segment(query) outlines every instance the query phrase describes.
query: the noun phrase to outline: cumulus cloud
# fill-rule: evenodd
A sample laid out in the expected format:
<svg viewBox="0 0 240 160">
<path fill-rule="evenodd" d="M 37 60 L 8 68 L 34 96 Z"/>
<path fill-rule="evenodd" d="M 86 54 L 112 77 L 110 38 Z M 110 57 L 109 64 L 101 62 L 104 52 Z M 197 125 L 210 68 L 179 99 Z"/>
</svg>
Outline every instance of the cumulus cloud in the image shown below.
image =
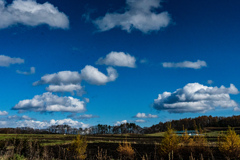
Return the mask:
<svg viewBox="0 0 240 160">
<path fill-rule="evenodd" d="M 220 88 L 216 87 L 210 87 L 202 85 L 198 83 L 190 83 L 188 84 L 182 88 L 178 89 L 174 92 L 173 93 L 169 92 L 165 92 L 161 94 L 158 95 L 158 98 L 154 100 L 153 107 L 158 110 L 165 110 L 171 113 L 178 113 L 193 112 L 191 113 L 200 112 L 207 112 L 207 111 L 215 109 L 215 107 L 229 108 L 230 107 L 237 107 L 238 105 L 235 101 L 230 98 L 230 94 L 238 94 L 239 92 L 237 88 L 232 84 L 231 83 L 229 88 L 222 86 Z"/>
<path fill-rule="evenodd" d="M 102 64 L 106 65 L 115 66 L 126 67 L 135 68 L 136 66 L 135 61 L 136 63 L 136 61 L 135 57 L 130 55 L 131 54 L 127 54 L 123 52 L 109 52 L 111 53 L 107 54 L 105 58 L 100 57 L 96 63 L 97 64 L 104 65 Z"/>
<path fill-rule="evenodd" d="M 114 126 L 119 126 L 119 125 L 127 123 L 127 120 L 122 120 L 124 121 L 116 121 L 118 122 L 114 123 Z"/>
<path fill-rule="evenodd" d="M 21 74 L 28 75 L 35 74 L 35 67 L 31 67 L 29 72 L 17 70 L 15 71 L 19 74 Z"/>
<path fill-rule="evenodd" d="M 148 33 L 154 31 L 158 31 L 162 28 L 167 27 L 170 23 L 171 19 L 169 14 L 167 13 L 169 12 L 160 12 L 155 11 L 161 7 L 160 2 L 163 0 L 127 0 L 126 3 L 125 13 L 107 13 L 104 17 L 100 17 L 92 22 L 98 27 L 99 31 L 105 31 L 118 27 L 129 32 L 130 32 L 134 29 L 139 30 L 144 33 Z"/>
<path fill-rule="evenodd" d="M 72 127 L 78 128 L 82 127 L 80 128 L 86 128 L 90 126 L 87 124 L 85 124 L 81 122 L 72 120 L 73 119 L 69 119 L 57 120 L 52 119 L 49 124 L 52 125 L 68 125 Z"/>
<path fill-rule="evenodd" d="M 87 119 L 98 118 L 99 116 L 94 115 L 90 114 L 86 114 L 77 116 L 76 114 L 72 114 L 68 116 L 68 118 L 79 119 Z"/>
<path fill-rule="evenodd" d="M 136 118 L 159 118 L 157 117 L 159 116 L 150 114 L 140 113 L 136 113 L 138 114 L 133 117 Z"/>
<path fill-rule="evenodd" d="M 86 106 L 85 102 L 75 98 L 69 96 L 67 97 L 60 97 L 49 92 L 46 92 L 41 95 L 37 95 L 32 98 L 34 99 L 29 99 L 23 100 L 19 102 L 11 109 L 15 110 L 19 110 L 19 112 L 29 111 L 40 112 L 70 112 L 74 113 L 78 112 L 82 112 L 86 110 L 85 106 Z"/>
<path fill-rule="evenodd" d="M 177 63 L 167 62 L 162 63 L 163 67 L 168 68 L 188 68 L 197 69 L 201 69 L 203 67 L 207 67 L 207 63 L 205 61 L 197 60 L 196 62 L 186 61 Z"/>
<path fill-rule="evenodd" d="M 18 58 L 12 58 L 8 56 L 2 55 L 0 55 L 0 67 L 8 67 L 12 64 L 20 64 L 24 63 L 24 59 Z M 1 3 L 1 0 L 0 1 Z"/>
<path fill-rule="evenodd" d="M 4 0 L 0 0 L 0 29 L 6 28 L 13 25 L 20 24 L 31 26 L 37 26 L 42 24 L 46 24 L 52 27 L 53 28 L 60 28 L 65 29 L 69 28 L 69 22 L 68 18 L 65 14 L 61 12 L 55 7 L 51 4 L 47 2 L 46 1 L 43 5 L 38 3 L 34 0 L 13 0 L 12 4 L 10 4 L 6 5 L 6 1 Z"/>
<path fill-rule="evenodd" d="M 4 116 L 9 114 L 8 113 L 7 111 L 0 111 L 0 116 Z"/>
<path fill-rule="evenodd" d="M 48 85 L 50 86 L 46 88 L 47 91 L 52 92 L 63 92 L 61 93 L 66 92 L 70 92 L 73 96 L 75 91 L 76 93 L 77 91 L 77 95 L 81 95 L 84 91 L 82 90 L 82 86 L 79 85 L 81 84 L 70 84 L 66 85 L 62 84 L 60 85 Z"/>
<path fill-rule="evenodd" d="M 86 66 L 85 67 L 85 68 L 81 70 L 81 75 L 82 79 L 83 79 L 87 82 L 94 85 L 104 85 L 108 82 L 115 81 L 118 76 L 118 75 L 117 71 L 113 68 L 112 67 L 108 67 L 107 70 L 108 75 L 106 75 L 101 72 L 96 68 L 92 66 L 88 65 Z"/>
<path fill-rule="evenodd" d="M 88 65 L 80 71 L 82 72 L 80 73 L 76 71 L 61 71 L 56 73 L 44 75 L 40 80 L 33 83 L 34 86 L 46 84 L 50 84 L 49 85 L 46 89 L 47 91 L 52 92 L 70 92 L 73 96 L 75 92 L 80 96 L 85 93 L 84 89 L 81 85 L 81 81 L 83 80 L 91 84 L 96 85 L 104 85 L 108 82 L 115 81 L 118 76 L 118 75 L 117 71 L 113 68 L 108 66 L 107 71 L 108 75 L 106 75 L 101 72 L 96 68 L 92 66 Z"/>
<path fill-rule="evenodd" d="M 81 82 L 81 76 L 78 72 L 66 71 L 59 71 L 61 72 L 50 74 L 48 74 L 40 78 L 42 79 L 33 83 L 34 86 L 38 85 L 47 84 L 59 85 L 64 84 L 77 84 Z"/>
</svg>

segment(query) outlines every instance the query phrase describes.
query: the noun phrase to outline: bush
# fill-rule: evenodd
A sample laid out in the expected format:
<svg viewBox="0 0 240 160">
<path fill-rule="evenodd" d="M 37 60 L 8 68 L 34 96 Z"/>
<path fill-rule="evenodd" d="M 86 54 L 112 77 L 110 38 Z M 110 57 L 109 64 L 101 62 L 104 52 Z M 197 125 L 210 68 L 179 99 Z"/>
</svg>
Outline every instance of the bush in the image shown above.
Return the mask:
<svg viewBox="0 0 240 160">
<path fill-rule="evenodd" d="M 70 150 L 74 152 L 74 157 L 75 159 L 79 159 L 81 160 L 86 159 L 87 155 L 86 152 L 87 146 L 87 142 L 86 137 L 78 135 L 77 135 L 75 139 L 74 138 L 69 149 Z"/>
<path fill-rule="evenodd" d="M 174 155 L 172 154 L 176 152 L 177 152 L 179 148 L 179 140 L 178 136 L 174 133 L 174 131 L 171 127 L 170 125 L 167 129 L 167 131 L 165 132 L 163 140 L 161 141 L 160 150 L 160 155 L 165 156 L 169 155 L 170 154 Z"/>
<path fill-rule="evenodd" d="M 229 127 L 227 132 L 226 135 L 221 135 L 218 139 L 219 143 L 218 144 L 219 150 L 227 157 L 231 159 L 239 159 L 240 157 L 240 139 L 239 135 L 237 135 L 233 128 Z"/>
<path fill-rule="evenodd" d="M 132 159 L 130 160 L 134 159 L 135 153 L 134 149 L 132 148 L 131 144 L 126 141 L 124 142 L 123 143 L 123 144 L 120 143 L 117 149 L 117 150 L 122 158 L 125 159 Z"/>
</svg>

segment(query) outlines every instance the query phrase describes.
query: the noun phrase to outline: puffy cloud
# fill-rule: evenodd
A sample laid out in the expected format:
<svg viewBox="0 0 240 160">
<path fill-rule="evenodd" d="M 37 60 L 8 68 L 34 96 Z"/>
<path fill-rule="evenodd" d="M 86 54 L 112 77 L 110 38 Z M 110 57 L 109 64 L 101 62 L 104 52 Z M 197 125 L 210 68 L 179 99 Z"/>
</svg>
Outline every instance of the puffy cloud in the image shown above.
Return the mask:
<svg viewBox="0 0 240 160">
<path fill-rule="evenodd" d="M 77 84 L 81 82 L 81 76 L 78 72 L 66 71 L 61 71 L 61 72 L 50 74 L 48 74 L 46 75 L 40 78 L 42 79 L 33 83 L 34 86 L 38 85 L 47 84 L 61 85 L 62 84 Z"/>
<path fill-rule="evenodd" d="M 108 75 L 106 75 L 101 72 L 96 68 L 90 65 L 86 65 L 81 71 L 81 73 L 77 72 L 69 71 L 61 71 L 57 73 L 49 74 L 46 75 L 40 78 L 42 79 L 33 83 L 34 86 L 38 85 L 47 84 L 52 84 L 46 89 L 49 91 L 60 92 L 64 91 L 67 92 L 71 92 L 75 90 L 81 89 L 81 88 L 80 84 L 81 80 L 85 80 L 87 82 L 91 84 L 98 85 L 103 85 L 111 81 L 115 81 L 118 76 L 118 75 L 117 71 L 113 68 L 108 66 L 107 71 Z"/>
<path fill-rule="evenodd" d="M 24 63 L 24 59 L 18 58 L 12 58 L 8 56 L 2 55 L 0 55 L 0 67 L 7 67 L 11 65 L 12 64 L 20 64 Z M 0 0 L 0 4 L 1 4 L 1 0 Z M 1 20 L 0 23 L 1 25 Z M 1 18 L 1 14 L 0 16 Z"/>
<path fill-rule="evenodd" d="M 49 124 L 52 125 L 68 125 L 72 127 L 81 128 L 79 127 L 84 128 L 86 128 L 90 126 L 87 124 L 85 124 L 81 122 L 72 120 L 73 119 L 69 119 L 57 120 L 52 119 Z"/>
<path fill-rule="evenodd" d="M 114 123 L 114 126 L 119 126 L 119 125 L 127 123 L 127 120 L 122 120 L 124 121 L 116 121 L 118 122 Z"/>
<path fill-rule="evenodd" d="M 238 105 L 235 101 L 230 98 L 230 94 L 238 94 L 239 92 L 237 88 L 232 84 L 231 84 L 229 88 L 222 86 L 220 88 L 216 87 L 210 87 L 202 85 L 198 83 L 190 83 L 188 84 L 182 88 L 178 89 L 174 92 L 173 93 L 167 92 L 162 93 L 164 94 L 159 94 L 157 99 L 154 100 L 153 107 L 158 110 L 165 110 L 171 113 L 198 112 L 205 112 L 211 110 L 212 110 L 216 107 L 228 108 L 229 107 L 237 107 Z"/>
<path fill-rule="evenodd" d="M 16 123 L 17 127 L 28 127 L 36 129 L 43 129 L 48 127 L 51 125 L 47 122 L 38 121 L 32 120 L 26 120 L 22 121 L 17 121 Z"/>
<path fill-rule="evenodd" d="M 81 84 L 68 84 L 66 85 L 62 84 L 60 85 L 48 85 L 50 86 L 46 88 L 47 91 L 52 92 L 69 92 L 73 95 L 74 95 L 74 91 L 80 94 L 77 95 L 81 94 L 80 90 L 81 92 L 82 90 L 82 86 L 79 85 Z"/>
<path fill-rule="evenodd" d="M 16 71 L 17 73 L 27 75 L 35 74 L 35 67 L 31 67 L 30 70 L 30 72 L 29 72 L 23 71 L 25 72 L 18 70 Z"/>
<path fill-rule="evenodd" d="M 167 13 L 169 12 L 162 12 L 160 13 L 156 12 L 156 9 L 161 8 L 160 4 L 161 0 L 127 0 L 126 2 L 127 6 L 125 12 L 123 13 L 108 13 L 103 17 L 96 19 L 96 20 L 92 22 L 98 27 L 99 31 L 106 31 L 112 29 L 116 27 L 120 27 L 123 30 L 127 30 L 125 31 L 130 32 L 134 29 L 140 30 L 141 32 L 146 33 L 153 31 L 158 31 L 162 28 L 167 27 L 170 23 L 171 19 L 169 14 Z"/>
<path fill-rule="evenodd" d="M 112 67 L 108 67 L 107 70 L 108 75 L 106 75 L 101 72 L 96 68 L 92 66 L 88 65 L 86 66 L 85 67 L 85 68 L 81 70 L 81 75 L 82 79 L 83 79 L 87 82 L 94 85 L 104 85 L 108 82 L 115 81 L 118 76 L 118 75 L 117 71 L 113 68 Z"/>
<path fill-rule="evenodd" d="M 3 116 L 8 115 L 8 112 L 4 111 L 0 111 L 0 116 Z"/>
<path fill-rule="evenodd" d="M 168 68 L 186 68 L 199 69 L 203 67 L 207 67 L 207 63 L 204 61 L 198 60 L 195 62 L 187 61 L 176 63 L 166 62 L 162 63 L 163 67 Z"/>
<path fill-rule="evenodd" d="M 0 0 L 0 29 L 2 28 L 6 28 L 13 25 L 20 24 L 31 26 L 35 26 L 43 24 L 47 24 L 53 28 L 60 28 L 65 29 L 69 28 L 69 21 L 67 16 L 63 13 L 58 11 L 58 9 L 51 4 L 47 2 L 46 1 L 43 5 L 38 3 L 34 0 L 13 0 L 12 4 L 6 5 L 6 4 L 5 0 Z"/>
<path fill-rule="evenodd" d="M 157 117 L 159 116 L 150 114 L 140 113 L 136 113 L 138 114 L 133 117 L 138 118 L 159 118 Z"/>
<path fill-rule="evenodd" d="M 97 64 L 104 65 L 102 64 L 113 66 L 127 67 L 134 68 L 136 67 L 136 63 L 135 65 L 136 60 L 135 57 L 130 55 L 131 54 L 126 54 L 123 52 L 109 52 L 111 53 L 107 54 L 105 58 L 100 57 L 96 63 Z"/>
<path fill-rule="evenodd" d="M 34 96 L 33 99 L 28 99 L 20 101 L 19 103 L 15 105 L 12 109 L 17 110 L 18 110 L 21 112 L 27 111 L 44 112 L 74 112 L 74 113 L 78 112 L 82 112 L 86 110 L 85 106 L 85 102 L 75 98 L 68 96 L 70 97 L 60 97 L 49 92 L 46 92 L 45 94 L 39 95 Z"/>
<path fill-rule="evenodd" d="M 71 114 L 73 115 L 69 115 L 68 118 L 79 119 L 87 119 L 98 118 L 99 116 L 94 115 L 90 114 L 86 114 L 77 116 L 76 114 Z"/>
<path fill-rule="evenodd" d="M 134 121 L 137 123 L 145 123 L 146 121 L 142 119 L 139 119 Z"/>
</svg>

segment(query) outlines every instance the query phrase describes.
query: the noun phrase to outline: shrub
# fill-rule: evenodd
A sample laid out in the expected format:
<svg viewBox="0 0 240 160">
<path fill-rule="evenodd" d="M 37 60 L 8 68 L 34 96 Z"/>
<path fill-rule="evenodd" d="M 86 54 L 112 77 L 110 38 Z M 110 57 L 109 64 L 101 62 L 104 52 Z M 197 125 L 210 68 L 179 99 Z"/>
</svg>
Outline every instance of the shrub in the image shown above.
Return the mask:
<svg viewBox="0 0 240 160">
<path fill-rule="evenodd" d="M 225 156 L 230 158 L 231 159 L 235 159 L 233 158 L 239 159 L 240 157 L 240 139 L 239 135 L 237 135 L 233 128 L 229 127 L 227 132 L 226 135 L 221 135 L 218 139 L 219 143 L 218 144 L 219 149 Z"/>
<path fill-rule="evenodd" d="M 86 152 L 87 146 L 87 142 L 86 137 L 78 135 L 77 135 L 75 139 L 74 138 L 69 149 L 70 150 L 74 152 L 74 157 L 75 159 L 79 159 L 81 160 L 86 159 L 87 155 Z"/>
<path fill-rule="evenodd" d="M 179 147 L 179 140 L 178 136 L 174 133 L 174 131 L 171 127 L 170 125 L 167 129 L 167 131 L 165 132 L 163 140 L 161 141 L 160 150 L 160 155 L 165 156 L 170 155 L 168 154 L 172 154 L 178 151 Z"/>
<path fill-rule="evenodd" d="M 117 149 L 118 152 L 123 159 L 134 159 L 135 153 L 134 149 L 132 148 L 131 144 L 126 141 L 124 142 L 123 143 L 123 144 L 120 143 Z"/>
</svg>

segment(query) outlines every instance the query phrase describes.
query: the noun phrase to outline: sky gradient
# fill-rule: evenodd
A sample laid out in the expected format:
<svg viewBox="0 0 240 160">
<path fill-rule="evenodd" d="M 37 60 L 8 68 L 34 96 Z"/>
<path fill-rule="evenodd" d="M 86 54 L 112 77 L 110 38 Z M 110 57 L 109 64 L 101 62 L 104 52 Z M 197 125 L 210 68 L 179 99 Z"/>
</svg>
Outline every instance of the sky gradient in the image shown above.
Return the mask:
<svg viewBox="0 0 240 160">
<path fill-rule="evenodd" d="M 239 84 L 240 32 L 240 12 L 239 7 L 240 1 L 214 0 L 209 1 L 191 0 L 91 0 L 73 1 L 55 0 L 0 0 L 0 42 L 1 46 L 0 55 L 0 82 L 1 86 L 0 95 L 0 127 L 22 127 L 45 128 L 51 125 L 60 124 L 66 124 L 76 127 L 87 127 L 99 124 L 117 125 L 128 122 L 133 122 L 143 127 L 175 119 L 202 116 L 200 115 L 227 116 L 238 115 L 240 110 Z"/>
</svg>

